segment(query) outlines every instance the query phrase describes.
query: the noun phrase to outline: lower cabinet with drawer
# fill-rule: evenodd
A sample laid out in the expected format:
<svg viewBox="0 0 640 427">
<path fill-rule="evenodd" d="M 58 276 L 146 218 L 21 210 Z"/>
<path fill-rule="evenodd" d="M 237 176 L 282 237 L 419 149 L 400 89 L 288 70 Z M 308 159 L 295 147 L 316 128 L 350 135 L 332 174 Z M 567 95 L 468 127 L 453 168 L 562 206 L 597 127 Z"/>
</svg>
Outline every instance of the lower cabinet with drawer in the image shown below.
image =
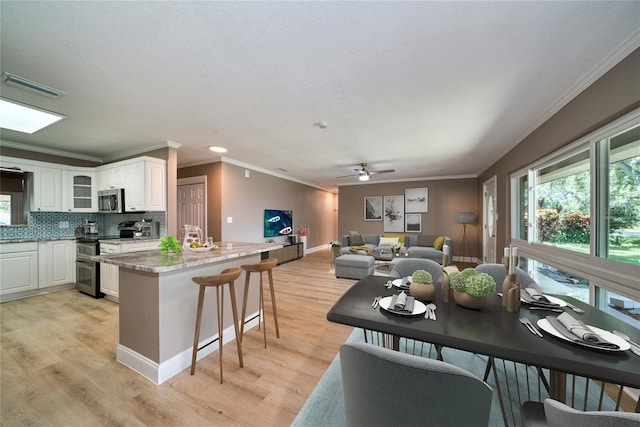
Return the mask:
<svg viewBox="0 0 640 427">
<path fill-rule="evenodd" d="M 106 298 L 116 301 L 119 297 L 119 267 L 114 265 L 102 262 L 100 265 L 100 290 L 104 293 Z M 158 249 L 159 240 L 148 240 L 134 241 L 123 243 L 107 243 L 100 242 L 100 255 L 119 253 L 123 253 Z"/>
<path fill-rule="evenodd" d="M 38 242 L 25 242 L 23 243 L 6 243 L 0 244 L 0 295 L 5 295 L 25 291 L 38 289 L 39 284 L 38 267 Z"/>
</svg>

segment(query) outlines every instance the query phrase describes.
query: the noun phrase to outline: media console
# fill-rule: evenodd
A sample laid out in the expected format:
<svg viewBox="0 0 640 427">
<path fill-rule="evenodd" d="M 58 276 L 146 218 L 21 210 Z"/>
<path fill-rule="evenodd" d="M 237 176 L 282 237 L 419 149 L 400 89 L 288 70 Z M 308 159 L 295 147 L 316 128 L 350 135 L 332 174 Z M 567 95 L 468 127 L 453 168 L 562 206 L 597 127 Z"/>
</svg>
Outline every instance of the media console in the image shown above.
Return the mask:
<svg viewBox="0 0 640 427">
<path fill-rule="evenodd" d="M 289 244 L 279 249 L 276 249 L 264 252 L 261 253 L 261 259 L 274 258 L 278 258 L 278 265 L 287 262 L 302 258 L 304 254 L 304 247 L 303 243 L 292 243 L 294 244 Z"/>
</svg>

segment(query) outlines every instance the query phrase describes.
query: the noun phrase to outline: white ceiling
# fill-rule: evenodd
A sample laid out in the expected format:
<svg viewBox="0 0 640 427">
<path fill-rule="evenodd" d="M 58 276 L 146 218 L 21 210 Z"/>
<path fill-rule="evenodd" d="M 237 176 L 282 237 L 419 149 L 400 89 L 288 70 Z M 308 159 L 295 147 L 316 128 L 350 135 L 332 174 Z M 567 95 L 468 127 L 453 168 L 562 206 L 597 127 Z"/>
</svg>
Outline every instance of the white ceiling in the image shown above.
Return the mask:
<svg viewBox="0 0 640 427">
<path fill-rule="evenodd" d="M 640 45 L 640 1 L 578 2 L 222 2 L 0 1 L 0 69 L 67 92 L 61 99 L 51 99 L 2 84 L 2 96 L 65 114 L 69 118 L 32 135 L 2 130 L 1 140 L 92 156 L 109 162 L 141 148 L 154 147 L 172 140 L 182 145 L 178 153 L 179 166 L 207 162 L 217 157 L 207 149 L 208 145 L 225 145 L 232 160 L 328 189 L 357 179 L 334 179 L 353 172 L 356 163 L 368 162 L 372 169 L 393 169 L 397 172 L 372 177 L 372 181 L 461 176 L 476 176 L 586 87 Z M 314 125 L 327 121 L 327 130 Z"/>
</svg>

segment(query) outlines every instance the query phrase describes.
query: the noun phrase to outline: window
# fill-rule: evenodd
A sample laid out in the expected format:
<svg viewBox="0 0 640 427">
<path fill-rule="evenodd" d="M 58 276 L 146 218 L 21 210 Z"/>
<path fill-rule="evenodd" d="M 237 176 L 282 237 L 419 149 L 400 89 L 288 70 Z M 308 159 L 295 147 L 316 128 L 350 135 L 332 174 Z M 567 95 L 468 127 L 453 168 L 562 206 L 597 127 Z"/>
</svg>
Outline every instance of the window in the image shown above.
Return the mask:
<svg viewBox="0 0 640 427">
<path fill-rule="evenodd" d="M 527 272 L 546 293 L 564 295 L 570 296 L 586 303 L 589 303 L 589 280 L 562 270 L 539 261 L 522 257 L 520 259 L 520 267 Z"/>
<path fill-rule="evenodd" d="M 0 194 L 0 225 L 11 225 L 11 195 L 7 194 Z"/>
<path fill-rule="evenodd" d="M 621 262 L 640 265 L 640 124 L 611 137 L 598 142 L 596 149 L 597 166 L 602 172 L 596 184 L 596 190 L 598 195 L 599 231 L 596 249 L 597 256 Z"/>
<path fill-rule="evenodd" d="M 512 243 L 519 247 L 521 256 L 527 260 L 527 268 L 548 292 L 567 294 L 583 300 L 633 323 L 640 317 L 640 216 L 640 109 L 531 165 L 527 169 L 514 173 L 511 178 L 512 210 Z M 559 285 L 549 280 L 550 275 L 562 278 Z M 562 284 L 567 277 L 573 284 Z"/>
<path fill-rule="evenodd" d="M 529 219 L 529 200 L 528 196 L 529 188 L 529 183 L 528 176 L 526 173 L 518 177 L 514 182 L 514 188 L 515 196 L 513 199 L 518 202 L 514 206 L 514 237 L 523 240 L 528 240 Z"/>
<path fill-rule="evenodd" d="M 590 233 L 590 160 L 588 148 L 568 156 L 536 170 L 536 184 L 535 189 L 536 205 L 535 220 L 536 224 L 535 233 L 535 242 L 552 245 L 583 253 L 589 253 Z"/>
</svg>

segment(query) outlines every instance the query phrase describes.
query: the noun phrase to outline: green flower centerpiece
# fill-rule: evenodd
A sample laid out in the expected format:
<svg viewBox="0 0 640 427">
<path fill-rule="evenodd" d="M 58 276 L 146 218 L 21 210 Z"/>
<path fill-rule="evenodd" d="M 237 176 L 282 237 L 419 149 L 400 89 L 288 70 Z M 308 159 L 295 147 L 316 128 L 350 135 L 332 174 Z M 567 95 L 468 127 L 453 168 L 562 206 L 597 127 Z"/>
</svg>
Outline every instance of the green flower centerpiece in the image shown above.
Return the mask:
<svg viewBox="0 0 640 427">
<path fill-rule="evenodd" d="M 478 273 L 472 268 L 467 268 L 460 272 L 455 272 L 450 274 L 450 286 L 453 291 L 454 300 L 461 306 L 474 309 L 478 309 L 484 306 L 487 296 L 495 292 L 496 288 L 496 283 L 492 276 L 486 273 Z"/>
<path fill-rule="evenodd" d="M 411 277 L 411 282 L 409 288 L 410 294 L 420 301 L 430 301 L 434 298 L 436 291 L 433 281 L 432 275 L 428 272 L 424 270 L 416 270 Z"/>
<path fill-rule="evenodd" d="M 167 236 L 160 239 L 159 247 L 163 255 L 167 254 L 170 251 L 176 254 L 182 252 L 183 248 L 179 241 L 178 241 L 176 237 L 172 236 Z"/>
</svg>

